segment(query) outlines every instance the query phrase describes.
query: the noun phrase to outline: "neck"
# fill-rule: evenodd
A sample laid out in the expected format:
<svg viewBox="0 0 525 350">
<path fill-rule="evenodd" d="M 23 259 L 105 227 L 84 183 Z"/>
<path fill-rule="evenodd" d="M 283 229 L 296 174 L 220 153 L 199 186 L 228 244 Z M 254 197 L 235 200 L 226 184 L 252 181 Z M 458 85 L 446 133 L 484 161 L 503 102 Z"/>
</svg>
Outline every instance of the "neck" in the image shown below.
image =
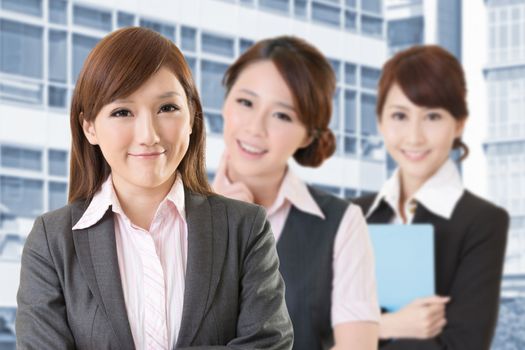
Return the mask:
<svg viewBox="0 0 525 350">
<path fill-rule="evenodd" d="M 286 173 L 286 167 L 272 173 L 255 175 L 256 176 L 244 176 L 236 172 L 230 168 L 228 174 L 229 179 L 234 182 L 241 182 L 245 184 L 253 195 L 255 203 L 264 207 L 267 209 L 272 206 L 276 199 L 284 177 Z"/>
<path fill-rule="evenodd" d="M 113 185 L 122 209 L 132 223 L 146 230 L 149 230 L 155 214 L 160 204 L 168 194 L 175 180 L 175 174 L 172 178 L 158 186 L 152 188 L 137 186 L 117 177 L 113 177 Z"/>
</svg>

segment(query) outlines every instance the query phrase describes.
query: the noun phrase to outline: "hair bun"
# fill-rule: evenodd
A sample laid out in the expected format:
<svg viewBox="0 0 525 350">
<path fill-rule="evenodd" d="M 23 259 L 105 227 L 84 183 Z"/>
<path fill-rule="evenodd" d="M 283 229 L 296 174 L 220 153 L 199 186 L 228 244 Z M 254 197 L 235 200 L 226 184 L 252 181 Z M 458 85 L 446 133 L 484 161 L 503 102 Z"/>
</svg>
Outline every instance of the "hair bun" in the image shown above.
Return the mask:
<svg viewBox="0 0 525 350">
<path fill-rule="evenodd" d="M 336 147 L 336 140 L 335 136 L 331 130 L 327 128 L 327 129 L 320 130 L 314 135 L 314 139 L 308 147 L 297 150 L 294 156 L 295 160 L 300 164 L 304 166 L 317 167 L 321 165 L 325 159 L 329 158 L 335 151 Z"/>
</svg>

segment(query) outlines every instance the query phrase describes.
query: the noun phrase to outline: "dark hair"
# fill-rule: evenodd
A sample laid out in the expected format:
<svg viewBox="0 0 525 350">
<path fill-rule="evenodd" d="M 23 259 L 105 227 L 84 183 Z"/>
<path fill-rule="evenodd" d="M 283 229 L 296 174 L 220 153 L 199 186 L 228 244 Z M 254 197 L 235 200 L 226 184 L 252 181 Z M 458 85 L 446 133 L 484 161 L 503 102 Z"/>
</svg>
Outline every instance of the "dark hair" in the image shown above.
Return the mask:
<svg viewBox="0 0 525 350">
<path fill-rule="evenodd" d="M 178 168 L 185 186 L 192 191 L 205 194 L 210 192 L 205 170 L 204 152 L 205 148 L 205 133 L 201 103 L 189 68 L 181 52 L 173 43 L 159 34 L 148 29 L 137 27 L 130 27 L 115 31 L 104 38 L 95 46 L 85 61 L 77 81 L 71 102 L 70 123 L 72 138 L 70 169 L 69 203 L 79 199 L 90 201 L 111 171 L 99 147 L 90 144 L 84 134 L 82 126 L 84 120 L 93 121 L 103 106 L 116 99 L 128 96 L 135 91 L 163 66 L 172 71 L 183 87 L 187 97 L 190 110 L 192 127 L 188 149 Z"/>
<path fill-rule="evenodd" d="M 335 137 L 332 131 L 328 128 L 332 111 L 332 99 L 335 91 L 336 81 L 332 67 L 319 50 L 300 38 L 288 36 L 281 36 L 260 41 L 256 43 L 237 59 L 227 70 L 223 79 L 227 95 L 243 70 L 252 63 L 270 59 L 275 65 L 291 91 L 294 99 L 294 104 L 298 111 L 300 120 L 307 128 L 309 135 L 313 137 L 313 141 L 306 147 L 297 150 L 294 155 L 295 160 L 302 165 L 316 167 L 335 152 Z"/>
<path fill-rule="evenodd" d="M 468 116 L 468 110 L 466 100 L 466 83 L 464 73 L 460 63 L 453 55 L 441 47 L 433 45 L 426 45 L 422 46 L 415 46 L 399 52 L 385 63 L 379 83 L 376 113 L 380 120 L 388 92 L 394 84 L 399 85 L 405 95 L 416 105 L 434 108 L 444 108 L 458 121 L 464 121 Z M 461 148 L 463 152 L 460 159 L 464 159 L 468 156 L 469 150 L 467 145 L 458 137 L 454 142 L 452 148 L 456 149 Z"/>
</svg>

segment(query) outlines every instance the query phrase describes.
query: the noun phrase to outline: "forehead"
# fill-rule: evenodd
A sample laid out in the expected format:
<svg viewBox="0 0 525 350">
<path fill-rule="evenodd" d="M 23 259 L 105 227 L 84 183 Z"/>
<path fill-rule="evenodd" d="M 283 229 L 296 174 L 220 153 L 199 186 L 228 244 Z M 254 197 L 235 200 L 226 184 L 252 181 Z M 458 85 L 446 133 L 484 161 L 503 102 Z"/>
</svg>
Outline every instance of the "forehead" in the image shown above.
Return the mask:
<svg viewBox="0 0 525 350">
<path fill-rule="evenodd" d="M 292 94 L 285 80 L 274 63 L 270 60 L 265 60 L 253 63 L 244 68 L 237 79 L 234 86 L 238 88 L 247 88 L 258 89 L 273 93 L 271 94 L 277 96 L 291 98 Z"/>
<path fill-rule="evenodd" d="M 172 92 L 176 95 L 186 98 L 185 90 L 177 77 L 171 70 L 166 67 L 162 67 L 150 77 L 141 85 L 133 92 L 130 95 L 130 97 L 139 95 L 152 96 L 166 95 L 167 93 Z"/>
</svg>

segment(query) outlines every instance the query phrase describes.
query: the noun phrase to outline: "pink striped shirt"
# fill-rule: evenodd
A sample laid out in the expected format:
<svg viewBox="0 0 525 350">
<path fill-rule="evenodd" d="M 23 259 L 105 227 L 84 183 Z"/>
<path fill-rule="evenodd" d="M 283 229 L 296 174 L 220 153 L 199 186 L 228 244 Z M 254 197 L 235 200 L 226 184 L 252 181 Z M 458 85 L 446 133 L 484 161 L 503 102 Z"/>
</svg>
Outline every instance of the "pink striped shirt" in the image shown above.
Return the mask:
<svg viewBox="0 0 525 350">
<path fill-rule="evenodd" d="M 145 300 L 145 292 L 148 288 L 145 280 L 143 271 L 144 267 L 153 267 L 164 276 L 168 345 L 171 350 L 176 342 L 181 321 L 185 284 L 185 275 L 187 259 L 187 227 L 184 200 L 184 187 L 180 176 L 178 175 L 169 193 L 159 206 L 148 231 L 134 225 L 124 213 L 117 198 L 110 175 L 96 194 L 82 217 L 72 229 L 82 229 L 90 227 L 100 220 L 110 206 L 114 214 L 115 235 L 119 267 L 128 318 L 136 349 L 146 349 L 146 335 L 144 322 Z"/>
</svg>

